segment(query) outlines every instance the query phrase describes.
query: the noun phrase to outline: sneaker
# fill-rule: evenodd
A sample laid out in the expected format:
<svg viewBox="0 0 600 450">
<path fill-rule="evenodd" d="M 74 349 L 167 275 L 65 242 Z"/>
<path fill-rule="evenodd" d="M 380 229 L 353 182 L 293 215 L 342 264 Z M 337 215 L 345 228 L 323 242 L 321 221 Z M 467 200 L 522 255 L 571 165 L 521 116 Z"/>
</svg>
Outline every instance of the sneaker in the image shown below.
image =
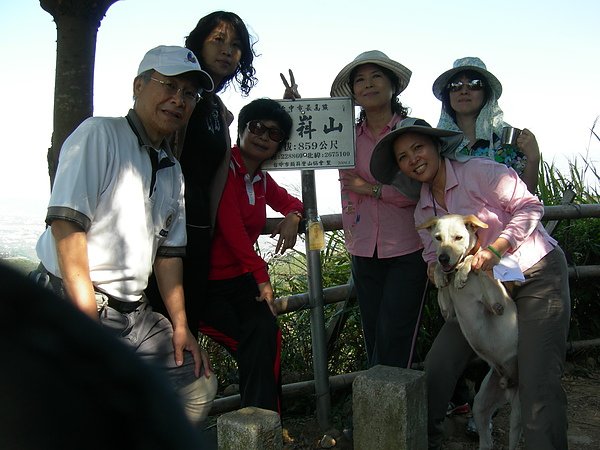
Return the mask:
<svg viewBox="0 0 600 450">
<path fill-rule="evenodd" d="M 447 416 L 456 415 L 462 415 L 469 414 L 471 411 L 469 403 L 465 403 L 461 405 L 454 405 L 454 403 L 449 401 L 446 414 Z"/>
<path fill-rule="evenodd" d="M 466 434 L 473 437 L 477 437 L 478 435 L 478 431 L 473 417 L 469 417 L 466 427 Z"/>
<path fill-rule="evenodd" d="M 466 427 L 466 434 L 473 437 L 478 437 L 478 431 L 473 417 L 471 415 L 468 420 Z M 490 422 L 489 427 L 490 431 L 493 431 L 493 424 L 491 423 Z"/>
</svg>

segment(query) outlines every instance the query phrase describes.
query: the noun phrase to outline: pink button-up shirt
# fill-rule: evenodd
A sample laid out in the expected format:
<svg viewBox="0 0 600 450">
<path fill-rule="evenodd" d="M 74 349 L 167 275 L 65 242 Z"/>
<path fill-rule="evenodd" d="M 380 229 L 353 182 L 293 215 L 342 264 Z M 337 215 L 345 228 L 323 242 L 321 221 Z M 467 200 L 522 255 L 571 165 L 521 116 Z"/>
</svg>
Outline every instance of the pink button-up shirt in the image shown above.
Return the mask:
<svg viewBox="0 0 600 450">
<path fill-rule="evenodd" d="M 475 215 L 488 226 L 487 230 L 482 228 L 478 230 L 481 247 L 487 247 L 499 237 L 507 239 L 511 246 L 509 252 L 515 256 L 522 271 L 529 269 L 556 246 L 557 242 L 545 230 L 540 222 L 544 211 L 543 206 L 536 196 L 530 193 L 515 171 L 486 158 L 474 158 L 463 163 L 446 159 L 445 164 L 446 173 L 445 200 L 447 211 L 436 203 L 435 208 L 429 185 L 423 184 L 418 205 L 415 210 L 415 224 L 421 224 L 434 215 L 441 216 L 448 214 Z M 431 236 L 425 229 L 418 232 L 424 244 L 423 256 L 426 262 L 434 262 L 436 258 Z"/>
<path fill-rule="evenodd" d="M 386 258 L 399 256 L 415 252 L 423 247 L 414 226 L 414 209 L 416 202 L 404 196 L 391 186 L 383 186 L 380 199 L 367 195 L 361 195 L 342 188 L 341 192 L 342 202 L 342 218 L 347 250 L 353 255 L 365 257 L 373 257 L 376 248 L 378 258 Z M 373 136 L 364 122 L 356 127 L 356 164 L 354 169 L 340 170 L 340 173 L 347 172 L 353 172 L 372 185 L 378 183 L 372 175 L 370 169 L 370 160 L 375 146 L 379 140 L 389 133 L 401 119 L 398 115 L 394 115 L 390 122 L 384 127 L 379 136 Z"/>
</svg>

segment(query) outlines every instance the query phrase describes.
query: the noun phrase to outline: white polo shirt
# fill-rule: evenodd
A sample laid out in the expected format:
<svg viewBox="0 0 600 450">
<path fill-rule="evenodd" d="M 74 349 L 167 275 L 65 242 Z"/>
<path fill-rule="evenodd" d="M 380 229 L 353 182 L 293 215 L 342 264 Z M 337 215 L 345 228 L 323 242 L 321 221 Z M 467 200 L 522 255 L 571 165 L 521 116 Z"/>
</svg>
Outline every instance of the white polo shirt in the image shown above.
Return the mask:
<svg viewBox="0 0 600 450">
<path fill-rule="evenodd" d="M 86 232 L 91 280 L 96 288 L 122 301 L 139 301 L 146 285 L 156 255 L 184 256 L 186 245 L 183 177 L 179 163 L 173 156 L 166 141 L 161 142 L 160 150 L 153 148 L 135 112 L 131 109 L 127 117 L 114 118 L 96 117 L 88 118 L 68 137 L 62 148 L 57 172 L 49 204 L 46 222 L 50 225 L 55 218 L 76 222 Z M 58 277 L 62 277 L 58 265 L 55 242 L 49 227 L 38 240 L 36 248 L 38 257 L 47 270 Z M 153 173 L 150 152 L 158 156 L 155 184 L 150 195 Z"/>
</svg>

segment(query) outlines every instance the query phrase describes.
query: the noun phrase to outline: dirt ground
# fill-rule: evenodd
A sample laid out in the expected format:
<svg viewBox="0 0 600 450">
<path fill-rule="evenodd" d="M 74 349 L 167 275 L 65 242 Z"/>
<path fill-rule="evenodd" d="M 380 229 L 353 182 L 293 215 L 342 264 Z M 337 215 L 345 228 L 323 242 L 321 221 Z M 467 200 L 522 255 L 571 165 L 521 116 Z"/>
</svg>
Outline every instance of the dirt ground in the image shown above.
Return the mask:
<svg viewBox="0 0 600 450">
<path fill-rule="evenodd" d="M 568 437 L 570 450 L 598 450 L 600 440 L 600 359 L 597 355 L 591 356 L 581 356 L 568 359 L 563 385 L 568 397 L 568 414 L 569 426 Z M 326 436 L 319 428 L 314 416 L 283 415 L 285 450 L 291 450 L 328 448 L 349 450 L 353 448 L 351 440 L 351 401 L 347 394 L 332 405 L 332 409 L 336 428 L 329 431 Z M 467 416 L 456 416 L 446 421 L 447 438 L 443 448 L 447 450 L 477 450 L 477 440 L 465 433 Z M 500 410 L 494 420 L 494 441 L 496 450 L 508 450 L 509 407 L 507 406 Z"/>
</svg>

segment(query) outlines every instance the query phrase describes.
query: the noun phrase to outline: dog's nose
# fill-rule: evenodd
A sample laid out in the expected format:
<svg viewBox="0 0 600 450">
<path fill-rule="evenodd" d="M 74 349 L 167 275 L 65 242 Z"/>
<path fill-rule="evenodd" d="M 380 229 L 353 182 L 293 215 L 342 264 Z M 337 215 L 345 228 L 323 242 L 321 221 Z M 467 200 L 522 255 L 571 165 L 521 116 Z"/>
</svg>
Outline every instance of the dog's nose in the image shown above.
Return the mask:
<svg viewBox="0 0 600 450">
<path fill-rule="evenodd" d="M 440 254 L 438 258 L 439 263 L 443 265 L 447 265 L 448 264 L 450 259 L 448 255 L 446 254 Z"/>
</svg>

